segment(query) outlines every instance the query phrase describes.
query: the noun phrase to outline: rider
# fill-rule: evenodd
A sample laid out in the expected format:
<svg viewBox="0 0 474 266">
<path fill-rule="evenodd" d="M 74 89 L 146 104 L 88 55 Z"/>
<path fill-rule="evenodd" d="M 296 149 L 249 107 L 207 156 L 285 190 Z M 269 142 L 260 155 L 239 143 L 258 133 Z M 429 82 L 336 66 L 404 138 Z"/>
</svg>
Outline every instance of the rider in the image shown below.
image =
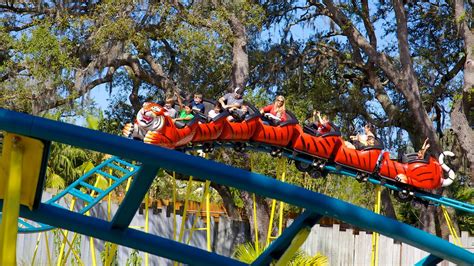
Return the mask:
<svg viewBox="0 0 474 266">
<path fill-rule="evenodd" d="M 203 95 L 200 93 L 195 93 L 194 95 L 194 99 L 191 104 L 192 105 L 192 109 L 194 109 L 202 113 L 204 113 L 205 109 L 205 107 L 203 103 Z"/>
<path fill-rule="evenodd" d="M 315 110 L 314 112 L 313 110 L 313 127 L 317 129 L 318 133 L 323 134 L 327 133 L 331 131 L 331 125 L 330 125 L 328 116 L 324 114 L 325 115 L 321 115 L 320 111 Z"/>
<path fill-rule="evenodd" d="M 246 105 L 242 105 L 240 109 L 235 110 L 235 112 L 231 115 L 227 117 L 227 120 L 231 122 L 241 122 L 245 120 L 250 115 L 249 112 L 249 107 Z"/>
<path fill-rule="evenodd" d="M 181 98 L 179 95 L 177 95 L 178 103 L 180 107 L 179 117 L 173 119 L 173 122 L 179 127 L 185 126 L 183 125 L 189 122 L 194 118 L 194 115 L 192 113 L 192 108 L 193 108 L 192 104 L 183 105 Z M 184 124 L 180 124 L 183 123 L 185 123 Z"/>
<path fill-rule="evenodd" d="M 358 134 L 354 136 L 349 136 L 353 143 L 346 141 L 345 140 L 345 144 L 348 148 L 355 149 L 361 149 L 364 147 L 371 146 L 375 146 L 376 142 L 376 138 L 374 133 L 375 131 L 375 126 L 374 126 L 369 122 L 365 124 L 364 129 L 364 133 L 366 134 Z"/>
<path fill-rule="evenodd" d="M 417 153 L 417 159 L 419 160 L 423 160 L 425 157 L 426 151 L 429 149 L 430 145 L 428 142 L 430 138 L 426 138 L 423 145 L 419 151 Z M 403 183 L 407 183 L 408 178 L 405 174 L 401 173 L 399 173 L 395 178 L 396 181 Z"/>
<path fill-rule="evenodd" d="M 284 96 L 280 95 L 276 97 L 276 99 L 274 103 L 264 107 L 260 109 L 260 113 L 266 117 L 270 118 L 271 121 L 275 123 L 283 122 L 287 120 L 286 110 L 285 105 L 285 100 Z"/>
<path fill-rule="evenodd" d="M 223 96 L 224 97 L 219 98 L 218 102 L 222 105 L 222 108 L 226 109 L 231 112 L 236 110 L 240 108 L 243 103 L 242 94 L 242 93 L 239 87 L 236 87 L 232 93 L 228 93 Z"/>
<path fill-rule="evenodd" d="M 218 101 L 214 106 L 214 108 L 208 112 L 208 117 L 212 119 L 213 118 L 220 114 L 222 111 L 222 107 L 220 103 Z"/>
<path fill-rule="evenodd" d="M 167 98 L 164 105 L 165 113 L 165 115 L 167 115 L 171 117 L 171 118 L 175 118 L 177 117 L 177 113 L 176 109 L 173 108 L 174 102 L 173 98 Z"/>
<path fill-rule="evenodd" d="M 429 138 L 426 138 L 422 147 L 418 152 L 417 155 L 417 159 L 423 160 L 425 157 L 426 151 L 429 149 L 430 145 L 428 142 L 429 140 Z"/>
</svg>

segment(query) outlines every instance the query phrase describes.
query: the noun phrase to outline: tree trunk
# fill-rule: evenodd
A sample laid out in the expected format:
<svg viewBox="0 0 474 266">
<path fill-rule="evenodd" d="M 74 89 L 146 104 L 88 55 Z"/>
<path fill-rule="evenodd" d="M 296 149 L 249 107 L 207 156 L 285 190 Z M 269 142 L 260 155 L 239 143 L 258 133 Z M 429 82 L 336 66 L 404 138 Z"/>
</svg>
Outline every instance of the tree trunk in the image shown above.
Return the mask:
<svg viewBox="0 0 474 266">
<path fill-rule="evenodd" d="M 394 219 L 397 220 L 395 209 L 394 209 L 392 201 L 390 197 L 390 193 L 388 189 L 383 189 L 381 193 L 381 200 L 383 208 L 382 209 L 386 216 Z"/>
<path fill-rule="evenodd" d="M 449 238 L 450 231 L 442 210 L 441 207 L 437 207 L 439 208 L 436 208 L 438 220 L 439 222 L 439 228 L 440 234 L 442 238 L 448 240 Z M 452 208 L 446 208 L 447 211 L 449 216 L 450 217 L 454 227 L 454 230 L 459 233 L 460 232 L 459 230 L 457 218 L 455 214 L 455 210 Z M 443 196 L 449 196 L 446 190 L 442 191 Z"/>
<path fill-rule="evenodd" d="M 425 138 L 429 138 L 432 152 L 437 155 L 441 152 L 435 128 L 424 107 L 421 98 L 419 90 L 417 78 L 414 69 L 408 42 L 408 33 L 406 12 L 402 0 L 393 0 L 393 4 L 397 25 L 397 36 L 401 67 L 399 80 L 395 84 L 400 92 L 401 91 L 407 101 L 409 109 L 416 123 L 415 129 L 418 133 L 416 139 L 421 143 L 414 143 L 415 147 L 421 147 L 421 144 Z"/>
<path fill-rule="evenodd" d="M 451 118 L 452 128 L 461 147 L 464 153 L 467 158 L 469 166 L 470 179 L 474 182 L 474 132 L 471 128 L 464 112 L 463 107 L 462 99 L 455 99 L 451 113 Z"/>
<path fill-rule="evenodd" d="M 257 226 L 259 243 L 264 243 L 267 237 L 270 213 L 270 209 L 266 199 L 257 195 L 255 196 L 256 204 L 256 216 L 257 225 L 255 222 L 253 207 L 253 199 L 252 194 L 245 191 L 241 191 L 241 196 L 244 203 L 244 209 L 249 221 L 251 231 L 252 241 L 255 242 L 255 228 Z"/>
<path fill-rule="evenodd" d="M 224 206 L 226 210 L 226 212 L 230 219 L 235 220 L 242 220 L 241 216 L 237 207 L 236 207 L 231 194 L 228 187 L 219 184 L 213 183 L 211 183 L 211 186 L 218 192 L 221 197 L 223 201 Z"/>
<path fill-rule="evenodd" d="M 459 31 L 464 40 L 464 51 L 466 55 L 466 59 L 464 67 L 464 72 L 463 99 L 456 99 L 454 102 L 451 114 L 451 121 L 452 127 L 467 158 L 470 170 L 470 175 L 471 181 L 474 181 L 474 132 L 470 126 L 468 118 L 472 108 L 471 103 L 474 102 L 467 99 L 474 97 L 474 31 L 470 29 L 466 21 L 466 15 L 467 16 L 463 0 L 455 0 L 455 20 L 458 24 Z"/>
<path fill-rule="evenodd" d="M 324 15 L 326 15 L 336 22 L 344 33 L 350 40 L 352 44 L 358 46 L 367 55 L 369 62 L 373 62 L 376 67 L 383 71 L 386 76 L 394 85 L 397 91 L 401 93 L 407 102 L 411 117 L 413 122 L 409 125 L 410 137 L 413 139 L 415 147 L 420 147 L 424 139 L 428 137 L 430 139 L 431 151 L 435 155 L 439 154 L 441 150 L 435 129 L 422 102 L 419 90 L 418 81 L 414 69 L 408 41 L 408 32 L 406 11 L 402 0 L 392 0 L 396 21 L 396 29 L 398 45 L 400 67 L 394 64 L 392 60 L 386 54 L 378 52 L 357 29 L 349 18 L 331 0 L 323 0 L 324 6 L 317 1 L 310 1 L 315 5 L 319 7 Z M 436 232 L 434 211 L 427 209 L 422 210 L 422 220 L 420 225 L 423 230 L 435 234 Z M 390 107 L 387 104 L 384 108 Z"/>
<path fill-rule="evenodd" d="M 422 206 L 421 208 L 420 215 L 419 220 L 420 218 L 420 223 L 419 227 L 423 230 L 428 232 L 432 234 L 438 235 L 436 229 L 436 207 L 429 205 L 431 206 Z"/>
<path fill-rule="evenodd" d="M 142 106 L 141 102 L 140 104 L 139 93 L 139 89 L 141 82 L 140 84 L 139 80 L 132 76 L 131 78 L 132 78 L 133 83 L 132 90 L 129 96 L 129 99 L 132 105 L 134 112 L 134 113 L 138 113 Z"/>
<path fill-rule="evenodd" d="M 247 42 L 247 36 L 245 27 L 239 19 L 233 13 L 229 21 L 233 33 L 232 46 L 233 55 L 232 64 L 232 80 L 231 89 L 238 87 L 244 89 L 249 76 L 249 65 L 248 56 L 246 48 Z"/>
</svg>

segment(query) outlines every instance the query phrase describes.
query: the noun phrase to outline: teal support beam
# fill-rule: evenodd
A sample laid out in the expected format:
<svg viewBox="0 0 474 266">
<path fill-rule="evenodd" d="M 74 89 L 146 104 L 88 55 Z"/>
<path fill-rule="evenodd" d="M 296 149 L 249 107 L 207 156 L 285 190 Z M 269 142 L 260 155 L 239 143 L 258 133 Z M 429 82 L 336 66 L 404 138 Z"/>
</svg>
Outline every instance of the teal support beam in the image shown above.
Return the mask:
<svg viewBox="0 0 474 266">
<path fill-rule="evenodd" d="M 430 254 L 415 264 L 417 266 L 434 266 L 443 261 L 443 259 L 438 257 L 431 254 Z"/>
<path fill-rule="evenodd" d="M 207 266 L 210 265 L 234 265 L 239 266 L 248 265 L 236 260 L 181 243 L 172 240 L 129 228 L 122 230 L 112 228 L 109 222 L 93 217 L 83 215 L 58 207 L 46 204 L 40 204 L 36 210 L 31 211 L 26 207 L 22 206 L 20 212 L 22 217 L 60 228 L 107 241 L 169 259 L 191 265 Z M 3 207 L 3 200 L 1 204 Z"/>
<path fill-rule="evenodd" d="M 111 226 L 116 229 L 123 229 L 127 228 L 135 215 L 144 197 L 151 185 L 158 171 L 158 167 L 147 164 L 141 166 L 136 175 L 129 189 L 112 220 Z"/>
<path fill-rule="evenodd" d="M 250 265 L 255 266 L 260 266 L 269 265 L 274 260 L 278 260 L 283 254 L 291 243 L 291 242 L 301 229 L 305 227 L 313 227 L 323 216 L 319 214 L 309 211 L 305 211 L 295 219 L 291 225 L 283 231 L 282 235 L 281 235 L 274 241 L 273 241 L 270 246 Z"/>
</svg>

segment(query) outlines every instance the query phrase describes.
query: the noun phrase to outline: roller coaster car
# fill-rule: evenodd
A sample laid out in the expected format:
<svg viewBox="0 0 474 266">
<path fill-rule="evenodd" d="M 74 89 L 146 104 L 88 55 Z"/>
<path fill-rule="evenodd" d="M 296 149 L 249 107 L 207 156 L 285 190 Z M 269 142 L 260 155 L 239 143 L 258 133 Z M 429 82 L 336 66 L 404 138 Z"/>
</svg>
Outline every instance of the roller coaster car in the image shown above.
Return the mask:
<svg viewBox="0 0 474 266">
<path fill-rule="evenodd" d="M 241 121 L 234 121 L 232 122 L 225 119 L 223 128 L 222 133 L 219 137 L 219 141 L 231 141 L 238 142 L 247 141 L 251 139 L 255 132 L 259 124 L 260 114 L 258 110 L 254 106 L 247 102 L 243 103 L 248 106 L 249 114 Z"/>
<path fill-rule="evenodd" d="M 267 144 L 283 147 L 286 147 L 291 141 L 296 127 L 299 127 L 299 123 L 292 112 L 286 111 L 287 116 L 287 120 L 276 125 L 268 125 L 263 122 L 262 119 L 258 120 L 258 126 L 254 134 L 251 139 L 254 141 Z"/>
<path fill-rule="evenodd" d="M 148 131 L 144 139 L 144 142 L 165 147 L 172 149 L 178 147 L 183 146 L 189 143 L 193 138 L 199 125 L 199 118 L 197 117 L 194 118 L 182 128 L 177 128 L 169 116 L 163 116 L 164 122 L 164 126 L 160 130 L 154 131 Z"/>
<path fill-rule="evenodd" d="M 197 116 L 199 121 L 196 131 L 192 140 L 193 143 L 200 142 L 206 142 L 216 140 L 221 134 L 227 121 L 226 122 L 226 118 L 229 114 L 226 110 L 210 120 L 206 115 L 198 112 L 194 114 Z"/>
<path fill-rule="evenodd" d="M 311 127 L 305 126 L 303 128 L 299 127 L 295 127 L 295 133 L 293 137 L 292 142 L 293 149 L 299 153 L 308 154 L 306 155 L 315 156 L 327 160 L 334 159 L 337 151 L 341 145 L 342 141 L 340 132 L 336 131 L 330 132 L 324 134 L 320 134 Z"/>
<path fill-rule="evenodd" d="M 144 141 L 145 143 L 149 143 L 169 148 L 174 148 L 177 146 L 183 145 L 187 143 L 193 138 L 197 125 L 197 120 L 192 121 L 182 129 L 178 129 L 174 124 L 171 118 L 165 114 L 165 110 L 161 105 L 150 102 L 145 102 L 137 114 L 134 124 L 128 122 L 123 129 L 122 134 L 126 137 Z"/>
<path fill-rule="evenodd" d="M 348 147 L 342 144 L 335 157 L 335 162 L 340 165 L 371 174 L 375 171 L 378 159 L 382 151 L 383 147 L 381 146 L 376 146 L 366 147 L 360 150 L 348 148 Z"/>
<path fill-rule="evenodd" d="M 410 159 L 405 163 L 401 163 L 390 159 L 389 153 L 384 153 L 382 162 L 380 166 L 379 175 L 384 178 L 395 179 L 400 174 L 406 175 L 406 184 L 419 188 L 430 189 L 434 189 L 441 186 L 443 178 L 443 173 L 441 165 L 435 158 L 431 157 L 427 159 Z"/>
</svg>

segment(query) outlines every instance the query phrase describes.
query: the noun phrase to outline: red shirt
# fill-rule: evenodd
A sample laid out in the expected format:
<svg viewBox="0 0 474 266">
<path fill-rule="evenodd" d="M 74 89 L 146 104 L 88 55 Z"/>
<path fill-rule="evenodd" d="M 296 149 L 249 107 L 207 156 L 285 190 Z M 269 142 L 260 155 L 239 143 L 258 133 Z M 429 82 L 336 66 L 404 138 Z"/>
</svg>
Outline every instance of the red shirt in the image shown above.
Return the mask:
<svg viewBox="0 0 474 266">
<path fill-rule="evenodd" d="M 269 113 L 273 115 L 278 117 L 277 113 L 274 108 L 274 105 L 272 104 L 267 106 L 263 108 L 262 108 L 264 112 L 265 113 Z M 283 112 L 279 118 L 281 119 L 281 123 L 282 122 L 286 121 L 287 117 L 286 116 L 286 112 Z"/>
<path fill-rule="evenodd" d="M 331 127 L 329 123 L 323 123 L 325 124 L 317 123 L 317 131 L 321 134 L 323 134 L 327 133 L 331 131 Z"/>
</svg>

